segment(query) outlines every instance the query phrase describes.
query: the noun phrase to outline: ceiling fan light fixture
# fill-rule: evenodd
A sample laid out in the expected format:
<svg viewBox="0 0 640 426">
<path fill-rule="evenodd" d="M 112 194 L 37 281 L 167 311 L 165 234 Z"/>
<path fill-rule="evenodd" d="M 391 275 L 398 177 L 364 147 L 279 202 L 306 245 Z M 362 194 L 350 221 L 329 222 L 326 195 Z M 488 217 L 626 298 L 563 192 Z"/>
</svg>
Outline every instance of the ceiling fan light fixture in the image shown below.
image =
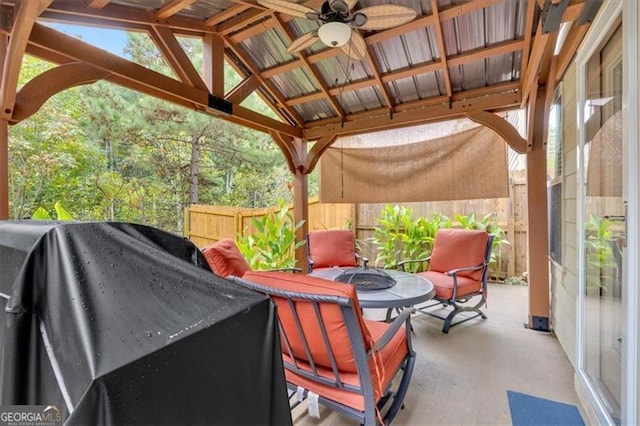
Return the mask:
<svg viewBox="0 0 640 426">
<path fill-rule="evenodd" d="M 339 47 L 345 45 L 350 40 L 352 29 L 348 24 L 341 22 L 328 22 L 320 27 L 318 30 L 318 36 L 324 44 L 330 47 Z"/>
</svg>

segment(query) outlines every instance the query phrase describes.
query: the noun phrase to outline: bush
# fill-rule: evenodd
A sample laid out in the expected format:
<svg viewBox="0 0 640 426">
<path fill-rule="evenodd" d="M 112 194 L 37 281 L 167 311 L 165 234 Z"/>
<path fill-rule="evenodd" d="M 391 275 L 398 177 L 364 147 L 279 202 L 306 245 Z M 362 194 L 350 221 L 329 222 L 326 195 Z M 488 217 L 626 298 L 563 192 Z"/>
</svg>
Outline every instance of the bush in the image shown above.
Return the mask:
<svg viewBox="0 0 640 426">
<path fill-rule="evenodd" d="M 428 257 L 432 250 L 436 232 L 442 228 L 453 228 L 453 223 L 448 217 L 439 213 L 435 213 L 428 219 L 424 217 L 412 218 L 413 213 L 410 208 L 388 205 L 382 210 L 372 241 L 377 253 L 375 261 L 376 266 L 388 268 L 395 268 L 400 261 L 422 259 Z M 509 243 L 505 238 L 505 233 L 499 226 L 494 214 L 488 214 L 480 220 L 475 219 L 475 213 L 467 215 L 454 215 L 460 228 L 467 229 L 482 230 L 494 235 L 493 246 L 490 263 L 494 265 L 498 263 L 500 255 L 500 245 Z M 411 272 L 419 272 L 424 267 L 424 263 L 407 264 L 407 270 Z"/>
<path fill-rule="evenodd" d="M 272 210 L 262 218 L 253 218 L 252 223 L 256 231 L 252 235 L 244 236 L 238 236 L 237 243 L 239 250 L 247 260 L 251 268 L 257 270 L 295 267 L 295 250 L 304 244 L 305 241 L 295 242 L 296 231 L 303 225 L 303 221 L 294 225 L 292 215 L 283 201 L 279 201 L 279 212 Z"/>
</svg>

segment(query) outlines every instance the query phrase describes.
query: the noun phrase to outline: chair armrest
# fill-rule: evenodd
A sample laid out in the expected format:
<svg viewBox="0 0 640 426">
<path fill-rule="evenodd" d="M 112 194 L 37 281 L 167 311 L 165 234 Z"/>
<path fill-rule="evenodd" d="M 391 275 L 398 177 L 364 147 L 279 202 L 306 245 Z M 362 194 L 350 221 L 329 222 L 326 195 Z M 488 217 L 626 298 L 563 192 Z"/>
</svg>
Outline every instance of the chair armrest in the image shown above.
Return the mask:
<svg viewBox="0 0 640 426">
<path fill-rule="evenodd" d="M 415 313 L 415 308 L 405 308 L 394 320 L 389 327 L 381 337 L 375 343 L 371 348 L 368 354 L 369 355 L 374 352 L 378 351 L 385 347 L 392 339 L 398 331 L 402 325 L 406 323 L 406 330 L 410 330 L 410 320 L 411 314 Z"/>
<path fill-rule="evenodd" d="M 302 270 L 301 268 L 295 267 L 288 267 L 284 268 L 279 268 L 269 269 L 269 271 L 276 271 L 293 272 L 301 272 Z"/>
<path fill-rule="evenodd" d="M 403 271 L 405 270 L 405 266 L 406 264 L 424 262 L 429 262 L 430 260 L 430 255 L 429 257 L 421 259 L 412 259 L 402 260 L 395 265 Z"/>
<path fill-rule="evenodd" d="M 456 275 L 461 272 L 468 271 L 480 270 L 481 269 L 485 266 L 485 263 L 484 263 L 477 266 L 466 267 L 458 268 L 445 272 L 446 275 Z"/>
</svg>

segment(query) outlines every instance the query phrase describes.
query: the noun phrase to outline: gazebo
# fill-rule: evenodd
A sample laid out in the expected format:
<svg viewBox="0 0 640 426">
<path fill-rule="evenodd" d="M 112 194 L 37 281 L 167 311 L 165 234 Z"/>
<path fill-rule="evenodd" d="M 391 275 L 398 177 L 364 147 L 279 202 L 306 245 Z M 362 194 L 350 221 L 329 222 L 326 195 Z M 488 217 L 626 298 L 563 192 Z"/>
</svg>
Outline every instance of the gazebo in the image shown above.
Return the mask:
<svg viewBox="0 0 640 426">
<path fill-rule="evenodd" d="M 415 9 L 416 19 L 382 31 L 355 30 L 364 42 L 358 58 L 318 41 L 301 50 L 287 54 L 287 47 L 300 36 L 318 29 L 320 21 L 278 12 L 253 1 L 229 0 L 2 0 L 0 7 L 0 66 L 1 70 L 0 109 L 0 219 L 8 218 L 8 127 L 30 117 L 51 95 L 71 87 L 106 80 L 215 117 L 268 133 L 281 150 L 294 177 L 294 210 L 297 221 L 307 218 L 307 176 L 338 137 L 465 117 L 496 131 L 513 149 L 527 157 L 529 280 L 530 284 L 529 327 L 539 330 L 549 330 L 549 299 L 546 166 L 545 147 L 548 112 L 556 83 L 561 80 L 601 3 L 593 0 L 399 0 L 392 3 Z M 165 76 L 52 29 L 44 24 L 52 21 L 143 32 L 152 38 L 178 78 Z M 24 54 L 37 56 L 58 66 L 37 76 L 17 92 L 17 81 Z M 198 71 L 178 42 L 177 36 L 199 37 L 203 40 L 204 70 Z M 527 108 L 527 135 L 525 139 L 498 113 L 517 108 Z M 255 92 L 273 109 L 279 119 L 264 116 L 241 106 L 243 99 Z M 243 77 L 242 83 L 225 93 L 223 66 L 226 60 Z M 342 1 L 351 12 L 386 3 L 379 0 Z M 303 6 L 316 10 L 332 6 L 334 2 L 307 1 Z M 307 229 L 303 226 L 297 238 L 303 239 Z M 304 252 L 295 254 L 303 266 Z"/>
</svg>

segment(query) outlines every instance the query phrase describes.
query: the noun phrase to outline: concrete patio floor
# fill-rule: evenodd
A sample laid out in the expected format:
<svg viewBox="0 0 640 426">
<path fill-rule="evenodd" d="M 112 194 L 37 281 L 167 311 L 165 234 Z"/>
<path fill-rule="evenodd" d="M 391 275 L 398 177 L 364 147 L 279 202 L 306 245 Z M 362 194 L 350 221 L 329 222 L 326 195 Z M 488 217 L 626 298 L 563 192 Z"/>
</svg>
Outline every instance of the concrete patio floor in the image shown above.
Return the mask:
<svg viewBox="0 0 640 426">
<path fill-rule="evenodd" d="M 523 327 L 527 320 L 528 287 L 490 283 L 488 297 L 487 320 L 476 319 L 451 328 L 448 335 L 441 332 L 442 322 L 426 315 L 415 315 L 413 319 L 413 342 L 417 355 L 416 365 L 403 409 L 394 420 L 394 425 L 512 425 L 507 391 L 514 391 L 559 402 L 576 405 L 580 409 L 574 386 L 573 368 L 553 333 L 537 332 Z M 292 412 L 294 425 L 351 425 L 357 422 L 321 406 L 319 419 L 308 416 L 304 402 Z M 366 310 L 365 317 L 378 317 L 380 312 Z"/>
</svg>

